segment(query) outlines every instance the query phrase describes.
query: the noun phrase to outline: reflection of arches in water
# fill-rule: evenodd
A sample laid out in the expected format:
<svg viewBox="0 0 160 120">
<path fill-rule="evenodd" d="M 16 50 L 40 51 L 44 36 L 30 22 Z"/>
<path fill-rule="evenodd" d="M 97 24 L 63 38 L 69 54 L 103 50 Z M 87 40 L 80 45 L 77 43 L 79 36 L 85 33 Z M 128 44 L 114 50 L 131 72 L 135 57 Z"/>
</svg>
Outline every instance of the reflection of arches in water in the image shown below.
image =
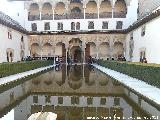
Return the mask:
<svg viewBox="0 0 160 120">
<path fill-rule="evenodd" d="M 75 89 L 79 89 L 82 85 L 82 78 L 81 80 L 82 76 L 82 73 L 81 66 L 76 65 L 72 67 L 71 68 L 70 72 L 68 72 L 69 76 L 69 81 L 68 82 L 70 87 L 75 90 Z"/>
<path fill-rule="evenodd" d="M 56 79 L 55 77 L 56 83 L 60 86 L 61 86 L 65 83 L 66 77 L 66 65 L 61 65 L 63 66 L 57 65 L 59 66 L 55 66 L 55 71 L 56 69 L 55 75 Z M 59 76 L 59 77 L 58 78 L 58 76 Z M 60 79 L 59 80 L 59 78 L 60 78 Z"/>
<path fill-rule="evenodd" d="M 87 66 L 85 66 L 85 73 L 84 71 L 85 75 L 85 83 L 89 86 L 91 86 L 95 84 L 96 76 L 96 74 L 94 70 L 93 66 L 89 65 Z"/>
</svg>

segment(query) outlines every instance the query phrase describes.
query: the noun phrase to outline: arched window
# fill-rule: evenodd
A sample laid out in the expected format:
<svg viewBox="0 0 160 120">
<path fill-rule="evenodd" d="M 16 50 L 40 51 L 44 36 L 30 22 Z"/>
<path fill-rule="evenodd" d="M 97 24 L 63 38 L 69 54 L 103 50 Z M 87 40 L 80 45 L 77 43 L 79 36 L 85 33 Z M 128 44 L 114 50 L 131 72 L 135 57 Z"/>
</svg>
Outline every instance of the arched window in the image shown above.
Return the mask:
<svg viewBox="0 0 160 120">
<path fill-rule="evenodd" d="M 36 3 L 32 3 L 30 6 L 28 14 L 28 19 L 29 21 L 40 20 L 40 16 L 39 5 Z"/>
<path fill-rule="evenodd" d="M 51 4 L 47 2 L 48 3 L 44 3 L 42 9 L 42 18 L 40 19 L 45 20 L 52 20 L 53 19 L 53 15 L 52 6 Z"/>
<path fill-rule="evenodd" d="M 76 30 L 80 30 L 80 23 L 78 21 L 76 24 Z"/>
<path fill-rule="evenodd" d="M 32 31 L 37 31 L 37 24 L 36 23 L 32 23 L 31 28 L 32 26 Z"/>
<path fill-rule="evenodd" d="M 126 4 L 124 0 L 117 0 L 114 7 L 114 18 L 125 18 L 127 13 L 127 8 Z"/>
<path fill-rule="evenodd" d="M 112 8 L 110 0 L 103 0 L 100 5 L 99 12 L 99 17 L 102 18 L 111 18 L 112 16 Z"/>
<path fill-rule="evenodd" d="M 71 24 L 71 30 L 75 30 L 75 23 L 73 21 Z"/>
<path fill-rule="evenodd" d="M 98 14 L 96 13 L 98 13 L 97 4 L 95 1 L 89 1 L 86 6 L 86 11 L 85 15 L 86 19 L 93 19 L 98 18 Z"/>
<path fill-rule="evenodd" d="M 46 22 L 44 26 L 44 30 L 50 30 L 50 22 Z"/>
</svg>

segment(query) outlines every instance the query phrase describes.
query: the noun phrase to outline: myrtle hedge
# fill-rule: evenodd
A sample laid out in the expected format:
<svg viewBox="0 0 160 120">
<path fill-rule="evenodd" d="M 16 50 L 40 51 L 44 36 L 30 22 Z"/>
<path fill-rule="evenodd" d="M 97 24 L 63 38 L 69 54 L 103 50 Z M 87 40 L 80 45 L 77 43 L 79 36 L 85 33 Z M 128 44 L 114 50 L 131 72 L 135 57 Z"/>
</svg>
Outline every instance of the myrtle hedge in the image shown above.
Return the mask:
<svg viewBox="0 0 160 120">
<path fill-rule="evenodd" d="M 123 73 L 135 78 L 142 80 L 145 82 L 147 82 L 149 84 L 157 87 L 160 88 L 160 65 L 158 64 L 154 64 L 142 63 L 126 62 L 114 61 L 110 61 L 98 60 L 97 63 L 98 64 L 107 68 Z"/>
<path fill-rule="evenodd" d="M 0 78 L 11 75 L 18 73 L 24 72 L 30 70 L 31 70 L 42 67 L 47 66 L 53 64 L 53 61 L 37 60 L 35 61 L 25 61 L 21 62 L 9 63 L 1 63 L 0 66 Z"/>
</svg>

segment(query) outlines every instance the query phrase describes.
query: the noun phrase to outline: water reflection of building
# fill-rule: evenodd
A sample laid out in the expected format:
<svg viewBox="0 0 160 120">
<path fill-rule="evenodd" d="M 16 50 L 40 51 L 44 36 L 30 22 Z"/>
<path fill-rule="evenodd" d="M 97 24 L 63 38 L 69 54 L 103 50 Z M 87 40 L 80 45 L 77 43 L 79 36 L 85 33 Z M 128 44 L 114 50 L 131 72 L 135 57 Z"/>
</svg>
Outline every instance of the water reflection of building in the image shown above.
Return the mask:
<svg viewBox="0 0 160 120">
<path fill-rule="evenodd" d="M 49 72 L 38 77 L 32 80 L 33 84 L 32 91 L 37 92 L 57 92 L 61 91 L 65 93 L 71 93 L 75 90 L 78 90 L 79 93 L 101 93 L 110 94 L 110 93 L 115 94 L 121 94 L 123 93 L 123 89 L 121 85 L 117 85 L 113 82 L 109 76 L 107 76 L 94 68 L 90 66 L 82 66 L 78 65 L 72 66 L 61 65 L 63 66 L 58 66 L 54 69 L 59 69 L 51 72 Z M 38 85 L 37 83 L 36 85 L 36 81 L 39 81 Z"/>
</svg>

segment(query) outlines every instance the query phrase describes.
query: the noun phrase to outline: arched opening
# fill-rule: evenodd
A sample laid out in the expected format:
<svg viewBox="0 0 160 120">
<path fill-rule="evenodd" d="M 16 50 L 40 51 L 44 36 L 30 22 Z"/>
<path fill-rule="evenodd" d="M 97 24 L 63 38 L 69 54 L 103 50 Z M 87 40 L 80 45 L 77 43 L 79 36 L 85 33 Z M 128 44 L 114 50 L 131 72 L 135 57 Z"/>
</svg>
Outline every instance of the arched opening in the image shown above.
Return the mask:
<svg viewBox="0 0 160 120">
<path fill-rule="evenodd" d="M 111 18 L 112 16 L 112 9 L 111 2 L 108 0 L 103 0 L 100 5 L 99 12 L 99 17 L 102 18 Z"/>
<path fill-rule="evenodd" d="M 82 5 L 81 0 L 72 0 L 69 5 L 69 14 L 70 14 L 69 18 L 72 19 L 83 19 L 84 18 L 83 11 L 83 3 Z"/>
<path fill-rule="evenodd" d="M 66 19 L 67 17 L 67 11 L 65 7 L 65 4 L 62 2 L 60 2 L 56 4 L 55 11 L 54 19 L 57 20 L 62 19 Z"/>
<path fill-rule="evenodd" d="M 13 62 L 14 54 L 14 50 L 12 48 L 8 48 L 6 51 L 7 58 L 7 62 Z"/>
<path fill-rule="evenodd" d="M 114 7 L 114 13 L 113 14 L 114 18 L 125 18 L 127 13 L 127 8 L 126 4 L 124 0 L 117 0 Z"/>
<path fill-rule="evenodd" d="M 38 43 L 33 43 L 31 46 L 31 55 L 34 59 L 36 57 L 40 57 L 42 51 Z"/>
<path fill-rule="evenodd" d="M 76 63 L 81 62 L 82 62 L 83 54 L 81 46 L 82 46 L 82 41 L 78 38 L 74 38 L 70 40 L 69 43 L 69 50 L 68 55 L 69 59 L 70 59 L 74 62 Z"/>
<path fill-rule="evenodd" d="M 75 22 L 72 22 L 71 25 L 71 30 L 75 30 Z"/>
<path fill-rule="evenodd" d="M 82 62 L 82 51 L 80 47 L 78 46 L 73 46 L 70 51 L 71 51 L 71 55 L 73 60 L 75 63 L 79 63 Z"/>
<path fill-rule="evenodd" d="M 97 7 L 97 3 L 94 1 L 89 1 L 86 6 L 85 17 L 87 19 L 93 19 L 98 18 L 98 13 L 97 15 L 98 12 Z"/>
<path fill-rule="evenodd" d="M 124 53 L 123 44 L 122 42 L 115 42 L 113 48 L 113 56 L 116 60 L 117 59 L 120 57 L 124 57 Z"/>
<path fill-rule="evenodd" d="M 95 58 L 96 58 L 96 44 L 94 42 L 90 42 L 86 44 L 85 54 L 86 56 L 86 61 L 87 63 L 90 57 Z"/>
<path fill-rule="evenodd" d="M 43 57 L 52 57 L 52 51 L 53 53 L 52 46 L 50 43 L 45 43 L 47 44 L 44 44 L 42 48 L 43 50 Z"/>
<path fill-rule="evenodd" d="M 32 3 L 29 8 L 28 17 L 28 19 L 29 21 L 40 20 L 40 16 L 39 5 L 36 3 Z"/>
<path fill-rule="evenodd" d="M 52 6 L 50 3 L 46 2 L 45 4 L 44 2 L 42 9 L 42 13 L 41 17 L 43 17 L 40 19 L 45 20 L 52 20 L 53 19 L 53 15 Z"/>
<path fill-rule="evenodd" d="M 60 42 L 56 44 L 55 49 L 55 59 L 58 58 L 60 62 L 65 62 L 66 58 L 66 53 L 65 44 L 61 42 Z"/>
<path fill-rule="evenodd" d="M 76 25 L 76 30 L 80 30 L 80 22 L 77 22 Z"/>
<path fill-rule="evenodd" d="M 104 42 L 100 44 L 99 47 L 99 51 L 98 49 L 99 53 L 99 58 L 101 59 L 105 59 L 105 60 L 110 57 L 110 47 L 108 42 Z"/>
</svg>

